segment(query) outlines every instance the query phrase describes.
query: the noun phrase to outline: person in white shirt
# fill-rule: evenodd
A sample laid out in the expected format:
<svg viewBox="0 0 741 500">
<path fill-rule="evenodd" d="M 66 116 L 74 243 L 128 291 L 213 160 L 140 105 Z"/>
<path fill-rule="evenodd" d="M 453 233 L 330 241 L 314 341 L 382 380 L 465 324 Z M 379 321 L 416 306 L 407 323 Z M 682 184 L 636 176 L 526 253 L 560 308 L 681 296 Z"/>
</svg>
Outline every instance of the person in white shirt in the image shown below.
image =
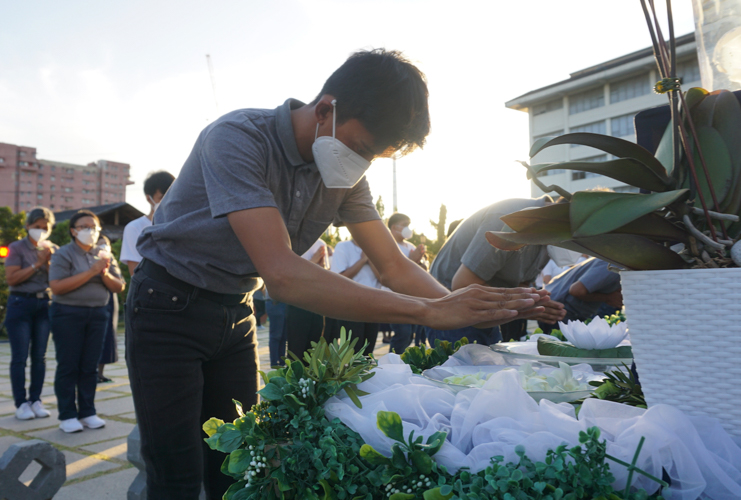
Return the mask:
<svg viewBox="0 0 741 500">
<path fill-rule="evenodd" d="M 144 183 L 144 192 L 147 200 L 150 205 L 150 211 L 148 215 L 141 217 L 130 222 L 125 226 L 123 236 L 120 255 L 120 261 L 128 266 L 130 275 L 133 276 L 136 267 L 142 259 L 136 248 L 137 241 L 142 231 L 147 227 L 152 225 L 154 213 L 171 184 L 176 179 L 173 175 L 165 171 L 157 171 L 149 174 Z"/>
<path fill-rule="evenodd" d="M 380 289 L 381 285 L 378 279 L 378 272 L 358 244 L 353 240 L 339 242 L 335 247 L 330 270 L 354 281 L 359 284 L 372 288 Z M 324 336 L 328 343 L 340 336 L 341 327 L 352 333 L 352 338 L 359 338 L 356 349 L 360 348 L 364 342 L 368 342 L 363 352 L 367 355 L 373 352 L 378 334 L 380 324 L 351 321 L 331 318 L 326 318 Z"/>
<path fill-rule="evenodd" d="M 287 303 L 285 315 L 287 346 L 288 351 L 303 359 L 303 353 L 311 348 L 311 342 L 318 342 L 324 332 L 325 326 L 325 319 L 322 315 L 291 305 Z M 302 258 L 311 261 L 324 269 L 328 269 L 328 247 L 323 240 L 319 239 L 306 251 L 302 254 Z"/>
<path fill-rule="evenodd" d="M 572 266 L 565 266 L 561 267 L 557 265 L 553 259 L 549 260 L 549 261 L 541 272 L 537 280 L 536 281 L 536 285 L 538 288 L 542 288 L 549 284 L 555 277 L 568 270 Z"/>
<path fill-rule="evenodd" d="M 424 244 L 420 244 L 416 246 L 405 240 L 412 237 L 414 231 L 410 228 L 411 222 L 410 216 L 400 213 L 393 213 L 388 220 L 387 225 L 394 239 L 397 243 L 402 253 L 408 258 L 427 270 L 427 267 L 423 260 L 426 254 L 426 248 Z M 411 344 L 413 331 L 415 330 L 415 325 L 407 324 L 390 324 L 390 330 L 394 332 L 390 340 L 390 347 L 389 352 L 400 354 Z"/>
</svg>

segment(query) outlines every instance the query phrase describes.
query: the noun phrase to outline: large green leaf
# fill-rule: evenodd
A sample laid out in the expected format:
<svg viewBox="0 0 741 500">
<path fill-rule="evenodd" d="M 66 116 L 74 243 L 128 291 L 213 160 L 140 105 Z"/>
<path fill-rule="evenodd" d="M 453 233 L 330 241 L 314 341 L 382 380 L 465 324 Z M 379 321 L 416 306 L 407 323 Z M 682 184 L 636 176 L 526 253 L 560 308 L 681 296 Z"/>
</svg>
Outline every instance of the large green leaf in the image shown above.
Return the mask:
<svg viewBox="0 0 741 500">
<path fill-rule="evenodd" d="M 732 186 L 725 202 L 721 202 L 720 211 L 737 215 L 741 206 L 741 107 L 735 95 L 731 92 L 723 91 L 717 95 L 718 104 L 713 121 L 713 127 L 721 136 L 729 152 L 733 174 Z"/>
<path fill-rule="evenodd" d="M 664 207 L 688 195 L 686 190 L 677 190 L 664 193 L 642 194 L 599 192 L 584 191 L 575 193 L 570 206 L 571 229 L 574 237 L 592 236 L 607 233 L 624 225 L 642 216 Z"/>
<path fill-rule="evenodd" d="M 720 210 L 732 187 L 733 173 L 729 151 L 720 133 L 711 127 L 701 127 L 696 130 L 697 134 L 713 188 L 720 206 L 716 208 L 713 204 L 707 177 L 705 175 L 697 150 L 694 151 L 694 161 L 701 191 L 708 206 L 712 210 Z M 697 199 L 696 206 L 702 206 Z"/>
<path fill-rule="evenodd" d="M 560 169 L 583 171 L 603 175 L 636 187 L 650 191 L 661 192 L 671 189 L 674 185 L 674 180 L 665 175 L 660 175 L 643 163 L 633 158 L 622 158 L 609 161 L 599 162 L 570 161 L 559 163 L 531 165 L 531 169 L 535 172 L 543 172 L 551 170 Z M 530 171 L 527 178 L 531 178 Z"/>
<path fill-rule="evenodd" d="M 569 203 L 559 203 L 541 207 L 524 209 L 501 217 L 501 220 L 509 227 L 516 231 L 555 231 L 570 230 L 569 216 Z"/>
<path fill-rule="evenodd" d="M 631 234 L 644 236 L 655 241 L 668 242 L 677 242 L 688 243 L 688 233 L 657 213 L 651 213 L 635 220 L 611 232 L 617 234 Z"/>
<path fill-rule="evenodd" d="M 676 253 L 662 245 L 642 236 L 623 234 L 604 234 L 586 238 L 576 238 L 574 242 L 586 249 L 586 253 L 628 269 L 637 270 L 651 270 L 678 269 L 686 267 L 685 261 Z"/>
<path fill-rule="evenodd" d="M 613 155 L 620 158 L 633 158 L 644 164 L 660 177 L 666 178 L 666 171 L 662 164 L 646 149 L 632 142 L 622 139 L 610 136 L 600 134 L 584 133 L 573 133 L 560 136 L 549 140 L 541 144 L 540 141 L 536 141 L 530 152 L 531 157 L 547 147 L 564 144 L 574 144 L 592 147 Z"/>
</svg>

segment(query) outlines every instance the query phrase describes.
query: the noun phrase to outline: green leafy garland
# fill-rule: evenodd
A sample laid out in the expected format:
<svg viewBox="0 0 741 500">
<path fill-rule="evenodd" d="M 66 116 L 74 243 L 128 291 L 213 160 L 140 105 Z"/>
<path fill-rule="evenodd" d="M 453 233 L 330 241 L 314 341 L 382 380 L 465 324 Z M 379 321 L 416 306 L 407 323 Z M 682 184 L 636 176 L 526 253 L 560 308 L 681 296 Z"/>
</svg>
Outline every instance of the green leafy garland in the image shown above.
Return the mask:
<svg viewBox="0 0 741 500">
<path fill-rule="evenodd" d="M 236 481 L 223 496 L 225 500 L 287 499 L 368 500 L 387 498 L 394 500 L 488 500 L 499 499 L 574 500 L 584 498 L 639 500 L 650 498 L 645 491 L 616 493 L 610 485 L 614 480 L 606 461 L 605 442 L 599 442 L 599 430 L 595 427 L 580 435 L 580 446 L 569 448 L 564 445 L 549 451 L 544 462 L 534 462 L 527 457 L 523 448 L 517 448 L 519 462 L 503 464 L 503 457 L 494 457 L 486 469 L 474 474 L 465 469 L 451 475 L 431 458 L 444 444 L 446 434 L 438 431 L 426 440 L 411 433 L 405 441 L 401 418 L 394 412 L 378 412 L 377 425 L 384 434 L 394 441 L 391 458 L 382 455 L 338 419 L 328 420 L 322 407 L 328 399 L 344 390 L 359 408 L 363 406 L 357 396 L 365 395 L 356 385 L 373 376 L 374 359 L 354 350 L 357 339 L 349 340 L 343 331 L 340 339 L 328 345 L 323 338 L 301 360 L 294 356 L 285 367 L 262 375 L 266 385 L 260 392 L 263 401 L 244 413 L 241 404 L 235 401 L 240 417 L 230 424 L 213 417 L 202 426 L 209 437 L 205 440 L 211 448 L 227 454 L 221 470 Z M 446 359 L 466 341 L 427 350 L 424 357 L 407 356 L 419 370 L 434 360 Z M 633 464 L 620 463 L 645 475 L 635 467 L 635 458 Z"/>
</svg>

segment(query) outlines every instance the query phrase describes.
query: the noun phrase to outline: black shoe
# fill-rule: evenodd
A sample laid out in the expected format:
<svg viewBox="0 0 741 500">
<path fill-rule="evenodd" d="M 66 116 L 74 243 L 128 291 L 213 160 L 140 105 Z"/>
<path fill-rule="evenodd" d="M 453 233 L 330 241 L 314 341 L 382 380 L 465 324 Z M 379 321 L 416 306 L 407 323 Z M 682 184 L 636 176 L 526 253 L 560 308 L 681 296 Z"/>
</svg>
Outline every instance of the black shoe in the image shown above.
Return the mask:
<svg viewBox="0 0 741 500">
<path fill-rule="evenodd" d="M 108 383 L 112 382 L 112 379 L 102 376 L 98 376 L 98 378 L 97 382 L 100 383 Z"/>
</svg>

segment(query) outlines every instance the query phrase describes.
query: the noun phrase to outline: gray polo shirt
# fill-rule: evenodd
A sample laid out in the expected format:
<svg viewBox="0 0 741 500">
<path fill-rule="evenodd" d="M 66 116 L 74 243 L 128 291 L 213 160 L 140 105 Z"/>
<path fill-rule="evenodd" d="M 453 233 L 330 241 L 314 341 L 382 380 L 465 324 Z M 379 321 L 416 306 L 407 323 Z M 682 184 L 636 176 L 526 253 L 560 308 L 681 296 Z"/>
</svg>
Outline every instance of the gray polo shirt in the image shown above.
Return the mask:
<svg viewBox="0 0 741 500">
<path fill-rule="evenodd" d="M 99 249 L 94 247 L 86 253 L 74 240 L 58 249 L 52 257 L 49 272 L 49 281 L 64 279 L 89 270 L 95 261 Z M 65 294 L 53 294 L 53 302 L 65 305 L 89 307 L 100 307 L 108 304 L 110 293 L 103 283 L 101 276 L 97 275 L 80 287 Z M 112 258 L 109 273 L 120 279 L 121 274 L 116 260 Z"/>
<path fill-rule="evenodd" d="M 29 267 L 38 262 L 38 252 L 36 248 L 27 237 L 9 244 L 9 253 L 5 261 L 5 267 L 18 266 L 22 269 Z M 48 272 L 47 265 L 37 269 L 35 273 L 25 281 L 17 285 L 9 287 L 10 292 L 31 293 L 36 293 L 48 291 L 49 287 L 48 282 Z M 58 245 L 51 244 L 54 249 L 58 248 Z"/>
<path fill-rule="evenodd" d="M 450 289 L 452 285 L 452 280 L 462 263 L 490 286 L 499 287 L 516 287 L 522 283 L 534 282 L 537 276 L 549 260 L 545 246 L 529 245 L 517 251 L 505 251 L 497 249 L 490 245 L 484 236 L 487 231 L 501 231 L 505 226 L 500 217 L 529 207 L 541 207 L 552 200 L 547 195 L 537 199 L 512 199 L 499 202 L 480 210 L 462 222 L 443 246 L 433 262 L 430 272 L 442 285 Z"/>
<path fill-rule="evenodd" d="M 154 225 L 143 230 L 136 247 L 142 256 L 166 268 L 170 274 L 192 285 L 220 293 L 249 293 L 258 286 L 256 268 L 237 238 L 225 216 L 231 212 L 260 207 L 274 207 L 278 209 L 288 230 L 293 251 L 299 255 L 306 251 L 332 223 L 356 223 L 379 219 L 365 176 L 351 189 L 329 189 L 324 186 L 315 163 L 306 163 L 299 154 L 292 128 L 290 111 L 304 105 L 300 102 L 290 99 L 274 110 L 254 109 L 237 110 L 222 117 L 203 130 L 176 180 L 171 186 L 154 216 Z"/>
<path fill-rule="evenodd" d="M 568 292 L 571 285 L 577 282 L 581 282 L 589 293 L 611 293 L 617 291 L 620 287 L 620 274 L 608 270 L 608 263 L 597 258 L 590 258 L 556 277 L 546 288 L 551 294 L 553 300 L 563 303 L 570 316 L 583 320 L 592 319 L 597 313 L 603 303 L 583 301 L 573 296 Z"/>
</svg>

